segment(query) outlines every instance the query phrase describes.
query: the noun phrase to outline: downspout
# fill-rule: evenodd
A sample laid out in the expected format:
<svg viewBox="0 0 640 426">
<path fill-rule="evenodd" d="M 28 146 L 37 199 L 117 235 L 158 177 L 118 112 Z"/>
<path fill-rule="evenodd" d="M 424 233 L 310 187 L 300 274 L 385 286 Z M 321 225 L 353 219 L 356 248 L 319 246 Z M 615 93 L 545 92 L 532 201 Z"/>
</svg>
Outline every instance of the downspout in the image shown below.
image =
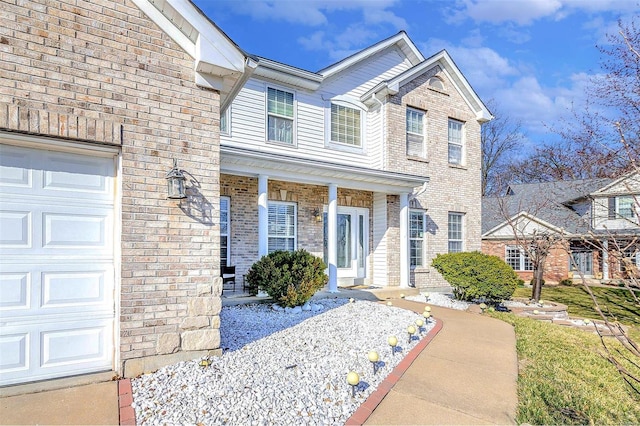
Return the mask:
<svg viewBox="0 0 640 426">
<path fill-rule="evenodd" d="M 375 101 L 380 105 L 382 125 L 382 156 L 381 160 L 382 164 L 382 170 L 386 169 L 386 129 L 386 111 L 384 110 L 384 106 L 383 102 L 379 100 L 376 96 L 375 92 L 371 94 L 371 98 Z"/>
<path fill-rule="evenodd" d="M 258 60 L 248 56 L 245 60 L 245 68 L 243 73 L 239 80 L 236 83 L 224 101 L 220 106 L 220 111 L 221 113 L 227 109 L 232 102 L 235 97 L 238 93 L 244 86 L 248 80 L 253 74 L 255 70 L 258 66 Z"/>
</svg>

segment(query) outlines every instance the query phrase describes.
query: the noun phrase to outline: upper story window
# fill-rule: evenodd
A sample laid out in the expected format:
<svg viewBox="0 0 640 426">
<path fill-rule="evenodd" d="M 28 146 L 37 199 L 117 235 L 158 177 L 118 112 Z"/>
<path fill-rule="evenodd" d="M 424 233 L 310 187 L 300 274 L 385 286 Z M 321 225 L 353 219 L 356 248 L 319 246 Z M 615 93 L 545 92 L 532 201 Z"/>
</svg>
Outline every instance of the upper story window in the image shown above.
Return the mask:
<svg viewBox="0 0 640 426">
<path fill-rule="evenodd" d="M 230 119 L 231 107 L 229 107 L 221 114 L 220 119 L 220 133 L 224 135 L 230 135 Z"/>
<path fill-rule="evenodd" d="M 464 215 L 460 213 L 449 212 L 448 217 L 448 252 L 463 252 L 463 219 Z"/>
<path fill-rule="evenodd" d="M 269 87 L 267 90 L 267 117 L 268 139 L 270 141 L 290 144 L 294 144 L 294 93 Z"/>
<path fill-rule="evenodd" d="M 331 105 L 330 126 L 331 142 L 344 144 L 357 147 L 362 147 L 362 141 L 361 110 L 333 103 Z"/>
<path fill-rule="evenodd" d="M 527 252 L 517 246 L 507 246 L 505 256 L 505 262 L 510 266 L 516 271 L 531 271 L 534 269 Z"/>
<path fill-rule="evenodd" d="M 449 118 L 448 123 L 448 161 L 450 164 L 463 165 L 463 148 L 464 140 L 463 135 L 464 123 Z"/>
<path fill-rule="evenodd" d="M 425 221 L 424 219 L 425 215 L 423 211 L 415 210 L 411 210 L 409 213 L 409 221 L 410 263 L 410 267 L 419 267 L 424 266 L 424 243 L 425 245 L 424 237 Z"/>
<path fill-rule="evenodd" d="M 277 250 L 292 251 L 296 249 L 297 228 L 296 211 L 296 203 L 269 201 L 268 206 L 268 252 L 270 253 Z"/>
<path fill-rule="evenodd" d="M 615 199 L 615 210 L 616 218 L 633 219 L 636 217 L 636 202 L 633 196 L 616 196 Z"/>
<path fill-rule="evenodd" d="M 425 157 L 424 116 L 424 112 L 411 108 L 407 108 L 406 113 L 406 148 L 408 157 L 409 156 Z"/>
</svg>

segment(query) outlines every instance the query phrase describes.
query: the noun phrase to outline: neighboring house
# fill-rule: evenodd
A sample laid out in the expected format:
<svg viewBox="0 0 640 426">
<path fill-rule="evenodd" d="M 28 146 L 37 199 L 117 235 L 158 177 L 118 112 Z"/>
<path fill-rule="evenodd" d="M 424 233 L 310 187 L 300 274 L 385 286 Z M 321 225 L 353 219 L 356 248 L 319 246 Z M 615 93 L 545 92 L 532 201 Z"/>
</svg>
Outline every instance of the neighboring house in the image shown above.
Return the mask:
<svg viewBox="0 0 640 426">
<path fill-rule="evenodd" d="M 615 179 L 592 179 L 511 185 L 505 196 L 483 197 L 483 233 L 482 252 L 503 258 L 527 283 L 533 278 L 533 266 L 526 252 L 514 238 L 516 232 L 521 238 L 521 242 L 526 242 L 534 232 L 560 235 L 564 238 L 553 247 L 545 263 L 544 278 L 547 283 L 557 283 L 564 279 L 616 280 L 637 277 L 637 267 L 640 263 L 639 248 L 640 228 L 638 224 L 638 197 L 640 193 L 640 176 L 634 172 Z"/>
<path fill-rule="evenodd" d="M 331 291 L 338 283 L 430 287 L 447 284 L 429 265 L 436 253 L 480 249 L 480 125 L 491 115 L 445 51 L 425 59 L 404 31 L 317 73 L 247 55 L 191 3 L 182 0 L 28 1 L 16 3 L 1 0 L 0 58 L 0 386 L 105 371 L 131 377 L 170 363 L 220 352 L 221 265 L 236 265 L 239 277 L 261 256 L 275 249 L 305 249 L 328 260 Z M 167 175 L 175 162 L 187 179 L 187 198 L 167 199 Z"/>
<path fill-rule="evenodd" d="M 444 50 L 425 59 L 405 33 L 401 32 L 316 73 L 257 57 L 257 68 L 224 114 L 221 135 L 221 161 L 222 261 L 234 266 L 241 277 L 258 258 L 274 250 L 304 249 L 325 259 L 329 267 L 329 290 L 335 290 L 341 285 L 447 287 L 447 283 L 429 264 L 438 252 L 480 250 L 480 125 L 492 116 Z"/>
</svg>

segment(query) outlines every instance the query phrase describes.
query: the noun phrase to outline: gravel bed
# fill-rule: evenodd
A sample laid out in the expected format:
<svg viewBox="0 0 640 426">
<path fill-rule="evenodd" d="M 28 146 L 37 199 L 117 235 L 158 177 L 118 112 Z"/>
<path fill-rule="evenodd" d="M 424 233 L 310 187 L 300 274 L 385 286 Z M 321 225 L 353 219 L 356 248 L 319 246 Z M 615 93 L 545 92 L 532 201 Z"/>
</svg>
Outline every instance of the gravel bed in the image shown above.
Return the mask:
<svg viewBox="0 0 640 426">
<path fill-rule="evenodd" d="M 413 296 L 406 296 L 406 299 L 419 302 L 426 303 L 433 305 L 445 307 L 458 310 L 467 310 L 471 303 L 457 300 L 454 299 L 452 294 L 446 293 L 426 293 L 429 295 L 425 297 L 425 293 Z"/>
<path fill-rule="evenodd" d="M 335 299 L 316 301 L 315 309 L 295 312 L 276 311 L 268 304 L 224 307 L 221 314 L 222 325 L 221 336 L 222 357 L 210 357 L 210 366 L 200 366 L 200 359 L 169 366 L 132 380 L 134 404 L 137 425 L 176 424 L 203 424 L 272 425 L 297 424 L 326 425 L 343 424 L 377 387 L 426 332 L 434 326 L 433 320 L 409 342 L 407 327 L 423 317 L 407 310 L 371 302 Z M 350 370 L 361 375 L 355 398 L 345 377 Z M 378 372 L 374 376 L 372 364 L 367 355 L 370 350 L 376 350 L 380 357 Z M 392 354 L 387 338 L 393 335 L 398 339 L 397 353 Z"/>
</svg>

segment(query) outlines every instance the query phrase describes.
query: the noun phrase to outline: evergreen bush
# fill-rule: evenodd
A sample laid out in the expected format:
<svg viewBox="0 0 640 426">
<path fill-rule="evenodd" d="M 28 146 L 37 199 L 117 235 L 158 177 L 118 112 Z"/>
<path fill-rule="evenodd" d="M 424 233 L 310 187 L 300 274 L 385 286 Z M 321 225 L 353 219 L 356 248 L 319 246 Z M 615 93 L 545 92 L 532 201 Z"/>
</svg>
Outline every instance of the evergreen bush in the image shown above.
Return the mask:
<svg viewBox="0 0 640 426">
<path fill-rule="evenodd" d="M 511 267 L 498 257 L 486 255 L 479 252 L 463 252 L 459 253 L 438 254 L 432 261 L 432 265 L 453 288 L 454 296 L 460 300 L 470 301 L 479 300 L 494 303 L 510 298 L 514 292 L 520 280 Z"/>
<path fill-rule="evenodd" d="M 274 251 L 253 264 L 246 275 L 250 293 L 256 295 L 259 288 L 267 293 L 283 307 L 291 307 L 303 305 L 319 290 L 325 286 L 328 281 L 328 277 L 324 271 L 327 267 L 321 259 L 312 255 L 305 249 L 294 251 Z"/>
</svg>

